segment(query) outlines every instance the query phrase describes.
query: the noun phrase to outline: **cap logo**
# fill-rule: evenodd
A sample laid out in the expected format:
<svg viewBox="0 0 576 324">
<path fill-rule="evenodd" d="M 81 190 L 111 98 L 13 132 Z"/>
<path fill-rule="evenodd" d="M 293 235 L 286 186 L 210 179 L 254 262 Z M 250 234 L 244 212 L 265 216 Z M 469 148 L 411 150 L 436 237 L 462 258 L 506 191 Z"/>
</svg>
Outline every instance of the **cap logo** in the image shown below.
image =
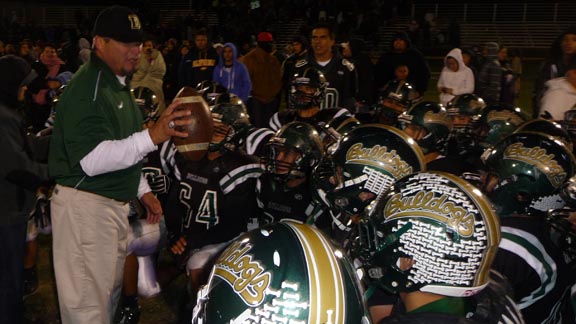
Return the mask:
<svg viewBox="0 0 576 324">
<path fill-rule="evenodd" d="M 346 155 L 346 164 L 350 163 L 368 165 L 379 169 L 383 169 L 390 173 L 394 178 L 398 179 L 403 176 L 413 173 L 413 168 L 397 154 L 396 150 L 389 151 L 387 147 L 385 146 L 376 145 L 370 148 L 364 148 L 362 143 L 356 143 L 349 148 Z"/>
<path fill-rule="evenodd" d="M 271 276 L 258 261 L 253 261 L 253 255 L 247 253 L 252 249 L 252 244 L 248 243 L 242 243 L 245 241 L 237 241 L 225 250 L 215 265 L 214 275 L 218 276 L 231 285 L 236 294 L 248 305 L 253 307 L 262 303 L 266 296 L 266 292 L 270 286 Z"/>
<path fill-rule="evenodd" d="M 131 29 L 134 30 L 140 30 L 141 28 L 141 24 L 137 15 L 133 14 L 129 14 L 128 17 L 129 22 L 130 20 Z"/>
<path fill-rule="evenodd" d="M 556 188 L 563 184 L 563 183 L 566 178 L 567 174 L 563 167 L 559 165 L 555 159 L 555 154 L 547 154 L 546 150 L 540 147 L 524 147 L 523 143 L 515 143 L 508 146 L 503 154 L 503 158 L 520 161 L 533 165 L 546 175 L 551 184 Z"/>
</svg>

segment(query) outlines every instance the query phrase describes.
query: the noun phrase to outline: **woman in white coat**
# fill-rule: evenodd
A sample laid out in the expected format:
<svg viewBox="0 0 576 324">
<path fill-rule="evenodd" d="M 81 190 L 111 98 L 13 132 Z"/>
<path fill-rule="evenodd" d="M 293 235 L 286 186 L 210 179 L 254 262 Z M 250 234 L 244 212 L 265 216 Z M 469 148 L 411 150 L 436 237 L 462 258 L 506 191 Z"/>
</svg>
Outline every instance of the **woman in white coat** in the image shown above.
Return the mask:
<svg viewBox="0 0 576 324">
<path fill-rule="evenodd" d="M 448 53 L 444 59 L 444 66 L 440 74 L 437 86 L 440 94 L 440 103 L 445 106 L 451 99 L 458 95 L 473 93 L 475 84 L 474 75 L 471 69 L 467 67 L 464 63 L 461 50 L 458 48 L 454 48 Z"/>
</svg>

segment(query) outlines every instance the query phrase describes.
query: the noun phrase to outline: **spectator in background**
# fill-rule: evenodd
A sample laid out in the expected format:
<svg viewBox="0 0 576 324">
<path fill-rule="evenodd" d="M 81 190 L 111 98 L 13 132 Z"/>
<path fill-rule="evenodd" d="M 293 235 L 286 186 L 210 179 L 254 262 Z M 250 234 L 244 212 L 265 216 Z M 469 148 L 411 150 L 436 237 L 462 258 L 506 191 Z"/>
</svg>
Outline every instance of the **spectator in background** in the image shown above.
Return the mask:
<svg viewBox="0 0 576 324">
<path fill-rule="evenodd" d="M 515 90 L 516 98 L 518 98 L 520 93 L 521 87 L 521 77 L 523 72 L 523 68 L 522 55 L 520 48 L 511 48 L 508 52 L 508 56 L 510 63 L 512 72 L 514 73 L 515 79 Z"/>
<path fill-rule="evenodd" d="M 446 106 L 449 101 L 457 95 L 473 93 L 474 91 L 474 75 L 471 69 L 466 66 L 463 59 L 461 50 L 458 48 L 454 48 L 448 53 L 444 59 L 444 66 L 440 74 L 437 86 L 441 104 Z"/>
<path fill-rule="evenodd" d="M 217 43 L 213 44 L 213 47 L 218 55 L 218 57 L 220 57 L 224 46 L 222 43 Z"/>
<path fill-rule="evenodd" d="M 355 81 L 353 94 L 357 107 L 356 112 L 360 106 L 369 106 L 373 104 L 375 95 L 374 76 L 374 67 L 369 56 L 365 52 L 365 45 L 364 41 L 356 38 L 352 38 L 346 43 L 342 43 L 342 53 L 344 58 L 354 64 Z"/>
<path fill-rule="evenodd" d="M 79 52 L 78 54 L 79 58 L 81 64 L 85 64 L 89 59 L 91 54 L 91 45 L 89 41 L 85 38 L 80 38 L 78 42 Z"/>
<path fill-rule="evenodd" d="M 0 201 L 2 208 L 0 215 L 0 258 L 3 262 L 0 266 L 0 323 L 22 323 L 23 307 L 23 283 L 24 257 L 27 221 L 36 201 L 36 193 L 48 176 L 46 165 L 37 163 L 30 145 L 26 136 L 22 115 L 18 110 L 23 100 L 27 85 L 36 77 L 36 73 L 24 59 L 13 55 L 8 55 L 0 58 L 0 127 L 0 153 L 2 157 L 0 161 Z"/>
<path fill-rule="evenodd" d="M 502 69 L 501 92 L 500 97 L 500 101 L 501 105 L 512 109 L 515 105 L 516 93 L 516 75 L 512 69 L 511 61 L 509 60 L 508 53 L 508 47 L 502 46 L 498 52 L 498 60 Z"/>
<path fill-rule="evenodd" d="M 35 193 L 48 176 L 46 166 L 35 162 L 34 157 L 26 138 L 26 131 L 23 127 L 22 115 L 17 111 L 24 98 L 26 87 L 34 78 L 36 74 L 24 59 L 11 55 L 0 58 L 0 116 L 0 153 L 3 157 L 0 161 L 0 200 L 2 207 L 0 214 L 0 257 L 2 261 L 0 268 L 0 323 L 22 323 L 23 307 L 22 299 L 23 295 L 23 280 L 24 250 L 26 238 L 26 227 L 28 216 L 33 209 L 36 198 Z"/>
<path fill-rule="evenodd" d="M 164 77 L 163 88 L 166 102 L 171 102 L 179 90 L 180 88 L 178 82 L 178 70 L 183 57 L 180 53 L 180 49 L 176 49 L 174 46 L 174 42 L 169 39 L 161 49 L 162 56 L 166 65 L 166 72 Z"/>
<path fill-rule="evenodd" d="M 219 59 L 218 64 L 215 68 L 213 74 L 213 81 L 227 88 L 229 92 L 239 97 L 243 102 L 247 102 L 252 88 L 252 85 L 249 73 L 245 65 L 237 60 L 237 50 L 234 44 L 230 43 L 224 44 L 222 53 Z"/>
<path fill-rule="evenodd" d="M 487 105 L 496 105 L 500 103 L 501 83 L 503 71 L 497 56 L 499 49 L 499 45 L 494 42 L 489 42 L 485 44 L 483 55 L 484 54 L 485 61 L 480 70 L 479 73 L 475 91 L 477 95 L 483 99 Z"/>
<path fill-rule="evenodd" d="M 6 56 L 5 49 L 5 45 L 3 41 L 0 41 L 0 57 L 4 56 L 5 54 Z"/>
<path fill-rule="evenodd" d="M 5 55 L 11 55 L 9 54 L 16 55 L 17 53 L 16 49 L 14 45 L 15 44 L 10 43 L 7 43 L 5 47 Z"/>
<path fill-rule="evenodd" d="M 188 54 L 181 60 L 178 74 L 178 78 L 180 87 L 185 86 L 190 86 L 195 87 L 203 81 L 211 81 L 214 69 L 218 62 L 218 55 L 213 47 L 209 44 L 207 32 L 204 30 L 200 30 L 195 37 L 195 48 L 190 50 Z"/>
<path fill-rule="evenodd" d="M 132 75 L 132 80 L 130 85 L 132 89 L 139 87 L 144 87 L 148 88 L 157 96 L 158 102 L 158 114 L 165 110 L 165 101 L 163 91 L 163 79 L 166 72 L 166 65 L 161 54 L 154 46 L 154 42 L 150 39 L 146 39 L 143 43 L 142 49 L 142 53 L 140 57 L 136 72 Z"/>
<path fill-rule="evenodd" d="M 543 63 L 540 69 L 534 85 L 533 94 L 533 117 L 538 117 L 540 114 L 540 105 L 545 88 L 544 86 L 547 80 L 562 77 L 566 74 L 566 68 L 569 61 L 576 56 L 576 25 L 571 25 L 555 40 L 551 46 L 549 56 Z"/>
<path fill-rule="evenodd" d="M 258 45 L 239 60 L 245 64 L 250 76 L 252 87 L 251 96 L 247 103 L 248 110 L 252 124 L 256 127 L 266 127 L 271 117 L 278 111 L 279 105 L 279 95 L 282 85 L 281 67 L 278 59 L 271 54 L 273 49 L 273 39 L 272 34 L 265 32 L 260 32 L 257 37 Z"/>
<path fill-rule="evenodd" d="M 295 65 L 300 61 L 305 61 L 308 54 L 309 43 L 306 37 L 300 35 L 293 38 L 291 43 L 293 51 L 293 53 L 284 60 L 281 65 L 283 86 L 286 99 L 289 94 L 290 85 L 292 77 L 295 72 Z"/>
<path fill-rule="evenodd" d="M 32 65 L 34 69 L 38 74 L 38 78 L 29 86 L 29 90 L 32 95 L 33 103 L 27 108 L 26 112 L 28 120 L 32 127 L 34 133 L 40 131 L 45 127 L 45 123 L 50 114 L 52 106 L 52 100 L 56 90 L 67 83 L 71 76 L 63 77 L 65 72 L 69 72 L 68 66 L 58 57 L 55 45 L 49 43 L 44 45 L 40 55 L 39 60 Z"/>
<path fill-rule="evenodd" d="M 564 113 L 576 105 L 576 57 L 574 57 L 565 65 L 566 72 L 565 76 L 547 81 L 545 85 L 545 89 L 541 103 L 541 112 L 550 114 L 552 119 L 556 121 L 564 120 Z"/>
<path fill-rule="evenodd" d="M 402 64 L 407 65 L 410 71 L 408 82 L 412 84 L 422 97 L 427 88 L 430 77 L 430 69 L 426 60 L 422 53 L 413 47 L 408 36 L 405 32 L 400 32 L 395 35 L 390 44 L 390 50 L 381 55 L 375 68 L 376 80 L 376 88 L 380 88 L 388 82 L 394 79 L 394 68 Z"/>
<path fill-rule="evenodd" d="M 33 64 L 35 60 L 33 55 L 32 54 L 31 45 L 29 41 L 27 40 L 23 40 L 25 41 L 20 42 L 18 50 L 18 55 L 24 59 L 30 64 L 32 65 Z"/>
</svg>

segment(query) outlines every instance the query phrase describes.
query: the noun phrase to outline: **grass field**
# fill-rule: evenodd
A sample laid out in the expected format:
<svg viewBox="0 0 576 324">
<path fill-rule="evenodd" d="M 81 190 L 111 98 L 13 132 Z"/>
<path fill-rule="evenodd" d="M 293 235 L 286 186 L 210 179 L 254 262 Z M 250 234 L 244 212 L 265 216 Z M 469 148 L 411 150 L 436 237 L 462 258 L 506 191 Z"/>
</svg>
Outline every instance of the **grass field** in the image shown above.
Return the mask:
<svg viewBox="0 0 576 324">
<path fill-rule="evenodd" d="M 37 266 L 40 284 L 38 291 L 25 300 L 25 315 L 32 323 L 59 323 L 58 314 L 58 308 L 53 278 L 51 259 L 51 238 L 47 236 L 40 236 L 38 262 Z M 142 313 L 140 323 L 175 323 L 177 318 L 178 305 L 180 305 L 186 282 L 186 278 L 182 275 L 165 288 L 160 295 L 146 300 L 141 300 Z M 531 116 L 531 94 L 535 77 L 540 61 L 525 61 L 524 68 L 524 74 L 522 78 L 522 88 L 517 106 L 521 107 L 527 116 Z M 438 95 L 436 87 L 437 79 L 433 78 L 429 84 L 429 89 L 424 98 L 425 100 L 438 101 Z M 442 66 L 442 60 L 430 60 L 432 72 L 437 76 Z M 168 256 L 161 254 L 160 262 L 168 262 Z"/>
</svg>

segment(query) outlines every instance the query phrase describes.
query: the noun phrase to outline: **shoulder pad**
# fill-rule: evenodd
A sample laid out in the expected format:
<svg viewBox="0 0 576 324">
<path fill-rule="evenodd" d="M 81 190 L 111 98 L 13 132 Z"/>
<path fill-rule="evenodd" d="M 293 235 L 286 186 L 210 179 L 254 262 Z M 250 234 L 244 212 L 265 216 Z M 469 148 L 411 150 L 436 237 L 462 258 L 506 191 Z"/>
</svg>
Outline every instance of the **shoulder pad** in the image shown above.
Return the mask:
<svg viewBox="0 0 576 324">
<path fill-rule="evenodd" d="M 355 68 L 355 67 L 353 63 L 346 59 L 342 59 L 342 65 L 344 65 L 351 73 Z"/>
</svg>

